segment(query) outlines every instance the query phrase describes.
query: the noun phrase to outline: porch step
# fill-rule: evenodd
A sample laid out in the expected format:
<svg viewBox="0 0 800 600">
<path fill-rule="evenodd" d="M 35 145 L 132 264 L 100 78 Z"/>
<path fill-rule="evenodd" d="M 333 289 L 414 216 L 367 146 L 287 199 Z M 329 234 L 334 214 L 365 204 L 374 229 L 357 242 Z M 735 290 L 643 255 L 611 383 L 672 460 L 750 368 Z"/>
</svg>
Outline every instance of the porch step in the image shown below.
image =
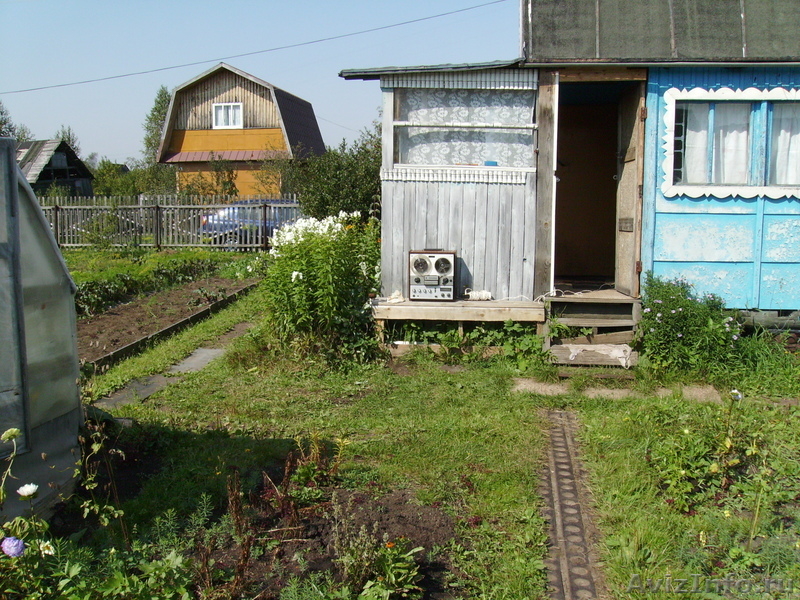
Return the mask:
<svg viewBox="0 0 800 600">
<path fill-rule="evenodd" d="M 628 368 L 636 364 L 638 357 L 629 344 L 633 341 L 636 327 L 641 316 L 641 301 L 611 289 L 602 291 L 548 298 L 546 302 L 547 314 L 544 328 L 545 344 L 557 364 L 622 366 Z M 590 328 L 589 334 L 578 336 L 576 331 L 570 338 L 556 338 L 551 334 L 557 324 L 561 327 Z"/>
<path fill-rule="evenodd" d="M 628 344 L 559 344 L 550 346 L 550 351 L 557 364 L 568 365 L 597 366 L 614 366 L 628 368 L 635 366 L 638 360 L 638 353 L 632 350 Z"/>
</svg>

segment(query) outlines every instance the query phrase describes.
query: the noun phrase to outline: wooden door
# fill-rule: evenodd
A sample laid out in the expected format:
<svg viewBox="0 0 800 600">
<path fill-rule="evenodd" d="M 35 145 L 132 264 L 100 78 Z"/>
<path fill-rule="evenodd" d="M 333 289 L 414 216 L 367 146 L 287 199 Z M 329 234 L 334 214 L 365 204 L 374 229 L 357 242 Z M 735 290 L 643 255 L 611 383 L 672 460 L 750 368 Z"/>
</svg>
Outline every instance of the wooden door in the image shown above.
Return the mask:
<svg viewBox="0 0 800 600">
<path fill-rule="evenodd" d="M 640 271 L 641 243 L 642 190 L 644 127 L 644 82 L 635 82 L 622 94 L 619 103 L 618 134 L 618 182 L 617 186 L 615 284 L 617 290 L 631 296 L 638 296 Z"/>
</svg>

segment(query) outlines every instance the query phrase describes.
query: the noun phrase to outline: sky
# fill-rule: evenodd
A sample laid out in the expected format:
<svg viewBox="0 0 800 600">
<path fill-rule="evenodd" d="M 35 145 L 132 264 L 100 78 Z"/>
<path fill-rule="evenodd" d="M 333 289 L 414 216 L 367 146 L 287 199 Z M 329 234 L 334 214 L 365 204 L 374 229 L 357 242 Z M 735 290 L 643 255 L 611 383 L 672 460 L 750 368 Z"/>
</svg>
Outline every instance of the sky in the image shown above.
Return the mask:
<svg viewBox="0 0 800 600">
<path fill-rule="evenodd" d="M 51 139 L 63 124 L 75 131 L 83 158 L 91 154 L 120 163 L 141 157 L 144 121 L 162 84 L 171 90 L 222 61 L 313 103 L 325 144 L 334 147 L 344 139 L 352 141 L 377 118 L 381 99 L 379 81 L 346 81 L 337 75 L 343 69 L 513 60 L 519 56 L 519 0 L 227 0 L 215 3 L 199 0 L 0 0 L 0 98 L 14 123 L 28 126 L 36 139 Z M 472 7 L 476 8 L 440 17 L 328 41 L 277 50 L 273 49 L 402 23 Z M 108 77 L 116 78 L 79 85 L 61 85 Z M 116 77 L 145 71 L 155 72 L 127 77 Z M 17 91 L 47 87 L 36 91 Z"/>
</svg>

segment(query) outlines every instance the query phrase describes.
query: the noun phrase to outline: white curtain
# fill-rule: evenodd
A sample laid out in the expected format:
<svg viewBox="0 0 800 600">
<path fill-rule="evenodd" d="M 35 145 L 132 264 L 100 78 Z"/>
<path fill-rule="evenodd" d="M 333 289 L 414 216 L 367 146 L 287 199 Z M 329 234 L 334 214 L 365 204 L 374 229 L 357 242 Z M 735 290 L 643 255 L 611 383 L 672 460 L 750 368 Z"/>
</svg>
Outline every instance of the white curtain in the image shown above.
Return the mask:
<svg viewBox="0 0 800 600">
<path fill-rule="evenodd" d="M 792 102 L 774 103 L 773 113 L 772 141 L 770 171 L 770 183 L 776 185 L 800 185 L 800 103 Z"/>
<path fill-rule="evenodd" d="M 686 117 L 685 150 L 683 168 L 683 183 L 692 184 L 703 184 L 708 183 L 708 126 L 709 104 L 705 103 L 685 103 Z"/>
<path fill-rule="evenodd" d="M 714 113 L 714 151 L 712 175 L 712 182 L 718 184 L 748 184 L 749 150 L 749 121 L 751 110 L 751 103 L 716 103 Z"/>
</svg>

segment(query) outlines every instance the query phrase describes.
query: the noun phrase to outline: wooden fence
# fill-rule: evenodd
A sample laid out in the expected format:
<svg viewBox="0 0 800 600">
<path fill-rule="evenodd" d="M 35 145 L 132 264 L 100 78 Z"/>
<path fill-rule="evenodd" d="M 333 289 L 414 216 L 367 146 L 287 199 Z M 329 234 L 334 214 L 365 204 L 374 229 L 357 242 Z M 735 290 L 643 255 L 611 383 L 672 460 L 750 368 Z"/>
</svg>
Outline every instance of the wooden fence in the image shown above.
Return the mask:
<svg viewBox="0 0 800 600">
<path fill-rule="evenodd" d="M 290 200 L 237 202 L 233 204 L 187 205 L 61 206 L 41 206 L 49 222 L 60 247 L 101 246 L 138 246 L 160 248 L 177 247 L 212 247 L 248 250 L 267 249 L 274 230 L 300 216 L 299 204 Z"/>
<path fill-rule="evenodd" d="M 219 195 L 209 196 L 178 194 L 163 194 L 159 195 L 139 194 L 140 195 L 114 196 L 77 196 L 51 197 L 43 195 L 39 196 L 40 206 L 57 206 L 61 207 L 74 206 L 152 206 L 156 205 L 167 206 L 190 206 L 228 204 L 243 202 L 264 202 L 269 203 L 296 202 L 296 195 L 292 194 L 276 197 L 270 197 L 262 195 L 244 196 Z"/>
</svg>

